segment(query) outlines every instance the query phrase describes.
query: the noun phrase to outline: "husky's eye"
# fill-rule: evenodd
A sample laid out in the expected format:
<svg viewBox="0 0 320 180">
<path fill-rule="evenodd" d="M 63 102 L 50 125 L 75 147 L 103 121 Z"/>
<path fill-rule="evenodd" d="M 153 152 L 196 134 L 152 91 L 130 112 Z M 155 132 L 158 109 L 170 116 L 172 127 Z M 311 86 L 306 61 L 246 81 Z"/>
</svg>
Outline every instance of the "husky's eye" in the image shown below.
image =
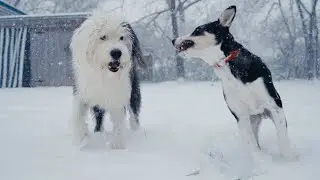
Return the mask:
<svg viewBox="0 0 320 180">
<path fill-rule="evenodd" d="M 104 35 L 99 38 L 102 40 L 106 40 L 106 35 Z"/>
<path fill-rule="evenodd" d="M 124 38 L 122 35 L 120 38 L 121 42 Z"/>
<path fill-rule="evenodd" d="M 193 31 L 192 36 L 199 36 L 203 34 L 203 32 L 201 28 L 199 27 L 198 27 Z"/>
</svg>

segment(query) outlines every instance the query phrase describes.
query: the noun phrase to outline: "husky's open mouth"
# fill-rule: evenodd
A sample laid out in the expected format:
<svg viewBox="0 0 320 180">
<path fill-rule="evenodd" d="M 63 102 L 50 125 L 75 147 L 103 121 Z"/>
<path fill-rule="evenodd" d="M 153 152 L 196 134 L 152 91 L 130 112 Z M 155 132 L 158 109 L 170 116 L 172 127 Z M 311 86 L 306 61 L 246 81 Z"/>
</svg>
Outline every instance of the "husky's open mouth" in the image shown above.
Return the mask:
<svg viewBox="0 0 320 180">
<path fill-rule="evenodd" d="M 179 44 L 178 44 L 175 46 L 178 52 L 186 51 L 188 49 L 194 46 L 195 43 L 191 40 L 185 40 L 183 41 Z"/>
</svg>

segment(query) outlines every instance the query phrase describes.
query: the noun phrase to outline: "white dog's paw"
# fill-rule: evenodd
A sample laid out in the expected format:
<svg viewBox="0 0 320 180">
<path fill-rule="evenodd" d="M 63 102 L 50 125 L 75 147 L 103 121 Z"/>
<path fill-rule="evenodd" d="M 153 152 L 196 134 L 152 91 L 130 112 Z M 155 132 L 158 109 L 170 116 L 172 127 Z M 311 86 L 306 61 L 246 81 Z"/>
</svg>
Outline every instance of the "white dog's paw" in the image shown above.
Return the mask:
<svg viewBox="0 0 320 180">
<path fill-rule="evenodd" d="M 138 131 L 140 129 L 140 125 L 141 124 L 137 123 L 137 121 L 133 120 L 131 121 L 130 122 L 130 129 L 134 131 Z"/>
<path fill-rule="evenodd" d="M 82 134 L 84 135 L 79 136 L 81 135 L 74 135 L 72 139 L 72 142 L 74 146 L 78 146 L 82 147 L 86 145 L 87 144 L 89 139 L 89 135 L 87 134 Z"/>
<path fill-rule="evenodd" d="M 72 139 L 72 143 L 77 146 L 82 145 L 87 142 L 88 138 L 88 130 L 85 129 L 87 128 L 80 128 L 75 130 L 74 130 Z"/>
<path fill-rule="evenodd" d="M 286 142 L 283 143 L 279 145 L 281 146 L 279 148 L 281 157 L 285 159 L 291 161 L 289 160 L 294 160 L 298 159 L 298 155 L 299 157 L 298 153 L 294 152 L 292 147 L 289 144 L 289 142 L 284 143 Z"/>
<path fill-rule="evenodd" d="M 265 152 L 260 151 L 258 152 L 254 152 L 252 156 L 254 161 L 254 164 L 259 165 L 261 165 L 272 162 L 272 156 L 269 155 L 264 153 Z"/>
<path fill-rule="evenodd" d="M 83 148 L 90 149 L 96 149 L 94 150 L 101 149 L 106 149 L 107 143 L 107 137 L 105 133 L 103 132 L 95 132 L 97 133 L 92 133 L 88 134 L 88 135 L 84 142 L 83 142 L 81 147 Z"/>
<path fill-rule="evenodd" d="M 125 149 L 126 147 L 125 142 L 122 140 L 116 139 L 118 140 L 113 140 L 109 145 L 110 148 L 113 149 Z"/>
<path fill-rule="evenodd" d="M 282 157 L 287 160 L 290 161 L 299 159 L 299 154 L 292 151 L 288 151 L 285 153 L 281 153 L 281 157 Z"/>
</svg>

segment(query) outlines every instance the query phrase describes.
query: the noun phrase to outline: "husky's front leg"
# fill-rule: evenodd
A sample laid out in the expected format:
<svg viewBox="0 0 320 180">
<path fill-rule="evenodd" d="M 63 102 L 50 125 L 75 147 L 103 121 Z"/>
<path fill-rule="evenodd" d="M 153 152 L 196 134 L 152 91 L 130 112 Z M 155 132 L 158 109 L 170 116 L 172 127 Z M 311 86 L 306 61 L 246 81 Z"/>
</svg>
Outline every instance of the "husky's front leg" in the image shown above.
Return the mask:
<svg viewBox="0 0 320 180">
<path fill-rule="evenodd" d="M 213 65 L 215 74 L 216 74 L 218 78 L 222 81 L 229 82 L 227 81 L 231 81 L 235 78 L 234 77 L 231 72 L 230 68 L 228 64 L 222 65 L 221 67 L 217 67 L 216 65 L 217 64 Z"/>
<path fill-rule="evenodd" d="M 244 116 L 239 116 L 238 124 L 239 128 L 240 135 L 242 138 L 244 143 L 248 150 L 251 154 L 251 156 L 255 159 L 257 158 L 256 155 L 259 154 L 260 149 L 257 143 L 256 137 L 255 137 L 252 126 L 250 121 L 250 117 L 246 115 L 242 115 Z"/>
<path fill-rule="evenodd" d="M 274 108 L 276 109 L 271 109 L 271 117 L 275 125 L 279 142 L 280 149 L 281 155 L 287 159 L 292 159 L 296 158 L 297 155 L 292 151 L 292 149 L 288 135 L 287 127 L 287 123 L 285 115 L 282 108 Z"/>
<path fill-rule="evenodd" d="M 125 126 L 125 112 L 126 112 L 124 107 L 120 108 L 118 108 L 110 109 L 110 117 L 113 124 L 113 135 L 110 147 L 114 149 L 124 149 L 125 147 L 125 140 L 124 136 Z"/>
</svg>

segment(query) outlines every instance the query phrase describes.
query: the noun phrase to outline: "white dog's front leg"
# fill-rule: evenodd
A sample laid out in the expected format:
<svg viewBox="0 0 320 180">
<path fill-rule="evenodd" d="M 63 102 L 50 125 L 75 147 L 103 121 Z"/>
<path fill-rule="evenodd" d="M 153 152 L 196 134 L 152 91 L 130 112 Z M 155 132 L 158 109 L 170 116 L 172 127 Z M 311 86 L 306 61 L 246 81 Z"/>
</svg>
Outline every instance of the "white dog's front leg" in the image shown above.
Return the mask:
<svg viewBox="0 0 320 180">
<path fill-rule="evenodd" d="M 86 104 L 83 103 L 78 97 L 74 96 L 73 99 L 72 109 L 72 113 L 71 118 L 69 122 L 69 125 L 71 129 L 73 138 L 73 143 L 78 144 L 80 144 L 83 139 L 88 135 L 88 128 L 86 123 L 85 122 L 85 117 L 88 109 Z"/>
<path fill-rule="evenodd" d="M 131 130 L 135 131 L 139 129 L 140 127 L 139 120 L 137 116 L 137 114 L 135 114 L 131 108 L 132 107 L 128 107 L 129 115 L 130 115 L 129 117 L 129 121 Z"/>
<path fill-rule="evenodd" d="M 111 120 L 113 124 L 113 135 L 112 140 L 110 146 L 114 149 L 124 149 L 125 147 L 124 131 L 125 129 L 125 109 L 124 107 L 122 108 L 117 108 L 110 110 L 110 114 Z"/>
</svg>

